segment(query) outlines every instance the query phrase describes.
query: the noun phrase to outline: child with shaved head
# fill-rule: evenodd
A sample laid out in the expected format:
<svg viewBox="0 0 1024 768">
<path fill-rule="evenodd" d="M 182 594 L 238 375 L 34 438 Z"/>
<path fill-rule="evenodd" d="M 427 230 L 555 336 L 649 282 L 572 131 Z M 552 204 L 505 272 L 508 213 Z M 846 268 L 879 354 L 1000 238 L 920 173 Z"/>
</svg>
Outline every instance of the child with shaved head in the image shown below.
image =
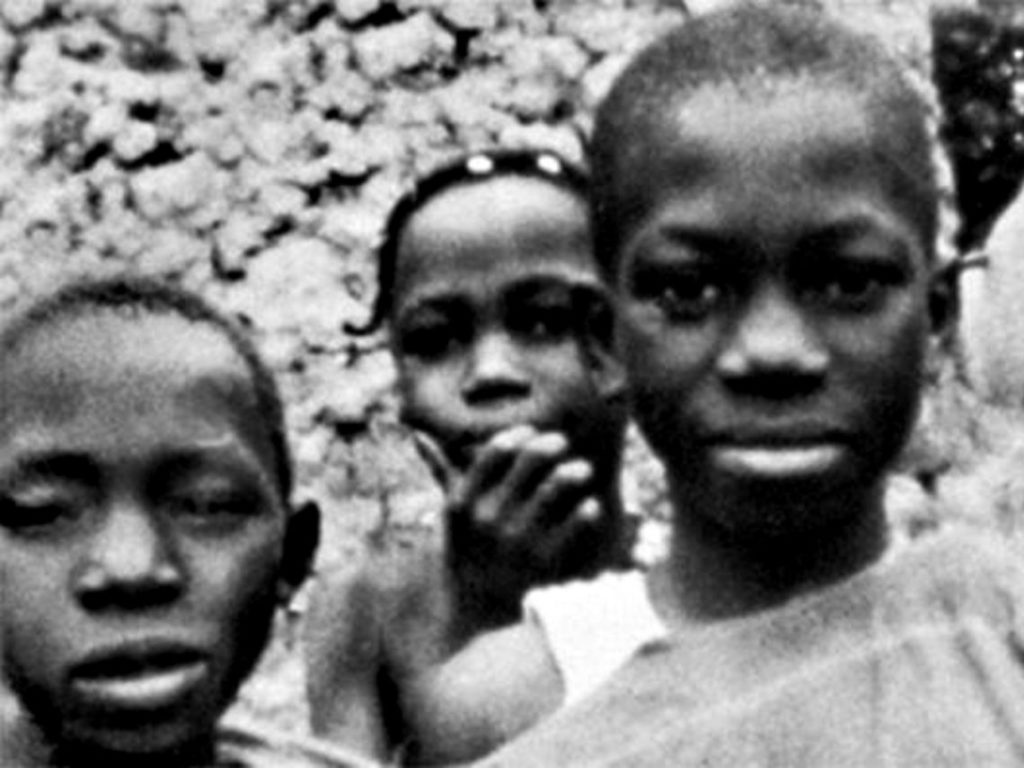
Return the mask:
<svg viewBox="0 0 1024 768">
<path fill-rule="evenodd" d="M 275 766 L 358 766 L 366 763 L 329 746 L 270 736 L 259 729 L 227 727 L 218 722 L 269 640 L 275 607 L 286 602 L 305 577 L 317 543 L 318 521 L 315 506 L 291 507 L 292 476 L 281 401 L 273 379 L 244 330 L 194 294 L 170 285 L 134 277 L 73 283 L 41 299 L 0 329 L 0 671 L 19 703 L 13 721 L 0 722 L 0 762 L 5 768 L 101 766 Z"/>
<path fill-rule="evenodd" d="M 914 424 L 933 330 L 943 322 L 948 298 L 935 254 L 937 201 L 927 109 L 898 64 L 876 44 L 820 14 L 743 4 L 687 23 L 650 45 L 627 67 L 598 111 L 593 139 L 593 222 L 597 254 L 618 310 L 617 342 L 634 416 L 666 470 L 674 524 L 670 556 L 646 575 L 646 595 L 667 633 L 647 644 L 585 701 L 564 709 L 492 756 L 486 765 L 635 766 L 700 765 L 860 766 L 1015 765 L 1024 760 L 1024 568 L 998 543 L 953 530 L 894 547 L 884 507 L 885 481 Z M 535 627 L 524 624 L 477 644 L 477 669 L 495 668 L 508 648 L 545 647 Z M 510 706 L 527 706 L 561 683 L 537 661 L 524 670 L 518 700 L 502 692 Z"/>
</svg>

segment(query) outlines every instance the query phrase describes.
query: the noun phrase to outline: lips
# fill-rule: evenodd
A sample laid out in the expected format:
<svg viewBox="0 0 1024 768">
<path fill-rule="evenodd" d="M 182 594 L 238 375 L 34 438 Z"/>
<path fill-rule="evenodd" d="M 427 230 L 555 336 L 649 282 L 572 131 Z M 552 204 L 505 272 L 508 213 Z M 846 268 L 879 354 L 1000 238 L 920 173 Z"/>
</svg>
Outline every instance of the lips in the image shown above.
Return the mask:
<svg viewBox="0 0 1024 768">
<path fill-rule="evenodd" d="M 711 454 L 713 463 L 721 470 L 730 474 L 772 480 L 820 476 L 830 473 L 844 461 L 848 451 L 847 441 L 841 436 L 832 432 L 806 433 L 800 434 L 772 432 L 768 433 L 735 435 L 711 440 Z"/>
<path fill-rule="evenodd" d="M 110 710 L 156 710 L 170 707 L 186 699 L 189 693 L 205 679 L 209 670 L 209 659 L 204 653 L 190 646 L 160 641 L 144 641 L 123 644 L 91 653 L 86 659 L 72 668 L 69 676 L 71 690 L 74 696 L 84 703 Z"/>
</svg>

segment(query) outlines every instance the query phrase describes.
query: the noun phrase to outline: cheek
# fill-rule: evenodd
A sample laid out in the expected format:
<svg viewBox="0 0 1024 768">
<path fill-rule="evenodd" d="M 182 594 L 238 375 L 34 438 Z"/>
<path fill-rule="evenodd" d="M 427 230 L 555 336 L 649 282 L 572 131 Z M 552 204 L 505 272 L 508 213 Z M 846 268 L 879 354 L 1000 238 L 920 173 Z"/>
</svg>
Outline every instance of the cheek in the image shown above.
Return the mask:
<svg viewBox="0 0 1024 768">
<path fill-rule="evenodd" d="M 674 400 L 695 387 L 704 375 L 712 370 L 715 347 L 715 340 L 712 331 L 704 327 L 692 332 L 686 332 L 650 317 L 650 313 L 642 313 L 641 317 L 623 320 L 616 340 L 620 357 L 624 364 L 630 388 L 638 398 L 645 393 L 652 397 L 659 391 L 669 392 Z"/>
<path fill-rule="evenodd" d="M 913 397 L 920 387 L 927 346 L 928 326 L 923 310 L 919 312 L 905 312 L 888 323 L 871 328 L 851 329 L 833 346 L 843 350 L 834 362 L 835 367 L 843 366 L 849 373 L 849 386 L 864 393 L 874 392 L 876 397 L 885 399 Z"/>
<path fill-rule="evenodd" d="M 18 553 L 0 545 L 0 648 L 5 663 L 22 670 L 31 669 L 33 680 L 49 678 L 55 683 L 61 661 L 71 656 L 74 639 L 80 635 L 75 620 L 79 615 L 67 592 L 68 579 L 65 566 L 57 552 Z"/>
<path fill-rule="evenodd" d="M 190 590 L 193 602 L 202 617 L 218 626 L 218 631 L 225 636 L 246 637 L 247 617 L 256 614 L 260 616 L 273 611 L 276 603 L 276 589 L 282 554 L 283 525 L 266 525 L 232 541 L 211 541 L 191 545 Z"/>
<path fill-rule="evenodd" d="M 880 410 L 886 411 L 888 417 L 894 419 L 901 417 L 907 422 L 912 422 L 916 414 L 922 386 L 927 348 L 928 328 L 924 321 L 917 323 L 908 323 L 891 337 L 890 345 L 879 345 L 886 354 L 876 354 L 873 367 L 864 374 L 871 379 L 864 383 L 865 388 L 873 384 Z"/>
<path fill-rule="evenodd" d="M 398 381 L 398 394 L 400 399 L 402 417 L 409 424 L 433 432 L 442 433 L 454 427 L 459 409 L 458 384 L 452 371 L 447 367 L 430 366 L 404 370 Z"/>
</svg>

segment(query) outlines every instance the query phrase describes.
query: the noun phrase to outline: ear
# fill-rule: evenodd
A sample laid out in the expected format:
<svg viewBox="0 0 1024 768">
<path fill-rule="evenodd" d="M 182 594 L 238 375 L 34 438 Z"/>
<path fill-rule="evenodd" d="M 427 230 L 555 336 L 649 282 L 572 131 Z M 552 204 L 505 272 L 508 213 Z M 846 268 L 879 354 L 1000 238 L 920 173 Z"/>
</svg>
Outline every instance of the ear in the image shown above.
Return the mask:
<svg viewBox="0 0 1024 768">
<path fill-rule="evenodd" d="M 615 342 L 615 326 L 614 307 L 609 297 L 603 293 L 586 303 L 579 327 L 579 336 L 582 353 L 600 394 L 607 402 L 619 402 L 625 397 L 626 373 L 617 353 Z"/>
<path fill-rule="evenodd" d="M 953 330 L 959 311 L 959 302 L 958 281 L 961 265 L 957 262 L 952 262 L 935 271 L 931 278 L 928 296 L 928 304 L 929 318 L 932 334 L 941 339 L 947 337 Z"/>
<path fill-rule="evenodd" d="M 307 501 L 292 511 L 287 522 L 279 579 L 279 597 L 282 603 L 286 603 L 311 573 L 314 559 L 320 540 L 320 509 L 314 501 Z"/>
</svg>

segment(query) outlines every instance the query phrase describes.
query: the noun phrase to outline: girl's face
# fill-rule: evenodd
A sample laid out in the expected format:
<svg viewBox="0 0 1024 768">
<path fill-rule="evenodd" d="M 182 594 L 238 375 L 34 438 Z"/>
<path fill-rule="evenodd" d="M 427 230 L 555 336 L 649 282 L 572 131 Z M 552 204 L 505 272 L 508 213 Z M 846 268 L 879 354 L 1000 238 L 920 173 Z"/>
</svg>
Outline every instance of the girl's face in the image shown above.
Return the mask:
<svg viewBox="0 0 1024 768">
<path fill-rule="evenodd" d="M 462 184 L 441 193 L 414 214 L 400 239 L 392 325 L 393 345 L 406 421 L 437 438 L 455 463 L 464 465 L 471 459 L 474 448 L 500 429 L 520 423 L 564 431 L 580 453 L 606 466 L 620 445 L 622 422 L 601 394 L 601 378 L 606 372 L 609 338 L 600 338 L 599 328 L 587 322 L 584 312 L 603 296 L 590 252 L 591 243 L 585 202 L 569 192 L 537 178 L 501 176 Z"/>
</svg>

